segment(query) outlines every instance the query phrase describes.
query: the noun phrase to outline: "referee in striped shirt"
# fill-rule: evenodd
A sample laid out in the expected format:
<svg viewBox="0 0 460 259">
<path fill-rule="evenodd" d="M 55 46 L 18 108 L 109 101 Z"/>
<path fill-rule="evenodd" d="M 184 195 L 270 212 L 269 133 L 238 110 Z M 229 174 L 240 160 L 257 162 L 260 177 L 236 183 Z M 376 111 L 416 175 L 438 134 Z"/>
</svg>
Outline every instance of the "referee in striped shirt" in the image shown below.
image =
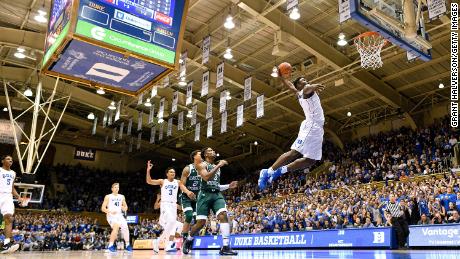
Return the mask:
<svg viewBox="0 0 460 259">
<path fill-rule="evenodd" d="M 390 194 L 389 201 L 386 201 L 381 205 L 385 207 L 385 211 L 392 216 L 387 218 L 387 219 L 391 225 L 395 229 L 399 247 L 404 247 L 406 243 L 407 238 L 409 234 L 408 221 L 405 216 L 405 212 L 406 208 L 396 201 L 396 198 L 394 194 Z"/>
</svg>

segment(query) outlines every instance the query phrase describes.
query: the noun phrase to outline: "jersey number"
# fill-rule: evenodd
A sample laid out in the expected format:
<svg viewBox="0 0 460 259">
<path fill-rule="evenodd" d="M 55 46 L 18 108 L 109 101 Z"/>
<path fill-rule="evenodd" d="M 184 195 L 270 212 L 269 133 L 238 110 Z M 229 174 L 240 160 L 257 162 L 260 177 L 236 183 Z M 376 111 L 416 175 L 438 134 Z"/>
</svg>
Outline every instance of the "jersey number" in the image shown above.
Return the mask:
<svg viewBox="0 0 460 259">
<path fill-rule="evenodd" d="M 7 178 L 7 185 L 10 185 L 11 183 L 11 179 Z"/>
<path fill-rule="evenodd" d="M 172 195 L 173 190 L 171 188 L 169 191 L 169 195 Z"/>
<path fill-rule="evenodd" d="M 114 202 L 115 206 L 119 206 L 119 202 Z"/>
</svg>

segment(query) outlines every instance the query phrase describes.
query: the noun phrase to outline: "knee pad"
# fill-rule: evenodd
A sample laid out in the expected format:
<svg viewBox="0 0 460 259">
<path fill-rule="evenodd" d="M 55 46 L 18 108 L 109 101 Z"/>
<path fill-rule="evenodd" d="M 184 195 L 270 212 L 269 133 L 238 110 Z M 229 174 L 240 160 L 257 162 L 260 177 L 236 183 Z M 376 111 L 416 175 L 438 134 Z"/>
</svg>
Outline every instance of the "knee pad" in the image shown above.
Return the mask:
<svg viewBox="0 0 460 259">
<path fill-rule="evenodd" d="M 186 211 L 185 214 L 185 222 L 189 224 L 192 222 L 193 218 L 193 212 L 191 211 Z"/>
</svg>

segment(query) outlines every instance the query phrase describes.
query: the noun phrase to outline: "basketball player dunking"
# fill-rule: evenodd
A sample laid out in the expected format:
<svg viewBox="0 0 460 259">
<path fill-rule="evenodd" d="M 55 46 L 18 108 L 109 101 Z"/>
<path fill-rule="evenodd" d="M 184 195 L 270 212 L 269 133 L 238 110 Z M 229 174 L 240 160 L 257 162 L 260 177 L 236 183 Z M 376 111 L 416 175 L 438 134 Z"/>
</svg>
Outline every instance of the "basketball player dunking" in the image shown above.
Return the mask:
<svg viewBox="0 0 460 259">
<path fill-rule="evenodd" d="M 112 193 L 105 196 L 103 203 L 101 207 L 102 212 L 106 213 L 107 220 L 112 229 L 109 241 L 109 245 L 108 250 L 111 252 L 117 252 L 117 249 L 114 243 L 118 236 L 118 231 L 121 227 L 121 231 L 125 244 L 125 251 L 131 253 L 133 250 L 130 244 L 129 237 L 129 231 L 127 223 L 125 217 L 123 216 L 123 212 L 127 212 L 128 209 L 124 195 L 119 194 L 119 183 L 113 183 L 111 189 Z"/>
<path fill-rule="evenodd" d="M 23 201 L 19 194 L 17 192 L 14 187 L 14 182 L 16 177 L 16 173 L 11 169 L 13 162 L 12 156 L 8 155 L 2 157 L 2 166 L 0 169 L 0 208 L 3 218 L 5 222 L 5 226 L 4 233 L 6 238 L 5 239 L 3 245 L 0 249 L 2 254 L 7 253 L 13 253 L 19 248 L 19 244 L 13 244 L 12 236 L 12 232 L 13 218 L 15 207 L 14 208 L 13 196 L 17 198 L 19 202 Z"/>
<path fill-rule="evenodd" d="M 199 160 L 194 163 L 194 166 L 201 178 L 200 190 L 197 201 L 197 223 L 193 226 L 190 234 L 184 242 L 182 247 L 182 251 L 184 254 L 188 254 L 192 247 L 193 241 L 193 237 L 198 234 L 205 224 L 210 210 L 215 214 L 220 222 L 220 228 L 223 241 L 223 245 L 220 251 L 220 255 L 237 255 L 237 252 L 231 250 L 229 244 L 230 228 L 228 220 L 225 198 L 220 191 L 220 168 L 228 163 L 222 159 L 216 166 L 214 162 L 216 155 L 214 150 L 209 147 L 202 150 L 201 155 L 203 160 Z"/>
<path fill-rule="evenodd" d="M 288 80 L 289 75 L 280 75 L 283 83 L 297 98 L 305 114 L 305 120 L 301 123 L 297 139 L 291 146 L 291 150 L 281 155 L 269 169 L 262 169 L 259 176 L 258 185 L 261 190 L 265 189 L 268 182 L 270 183 L 274 181 L 284 173 L 306 168 L 312 166 L 317 160 L 321 160 L 323 136 L 324 132 L 323 128 L 325 119 L 319 96 L 317 93 L 323 90 L 324 86 L 317 84 L 309 85 L 304 77 L 299 77 L 292 83 Z M 296 160 L 286 165 L 287 162 L 296 159 Z"/>
<path fill-rule="evenodd" d="M 177 251 L 174 240 L 176 230 L 177 212 L 177 196 L 179 187 L 190 199 L 195 199 L 195 194 L 187 189 L 181 182 L 175 179 L 175 170 L 172 168 L 167 168 L 166 173 L 167 179 L 151 179 L 150 172 L 153 166 L 150 160 L 147 163 L 146 178 L 146 182 L 151 185 L 160 185 L 161 189 L 160 214 L 160 218 L 159 223 L 163 228 L 163 232 L 160 238 L 160 240 L 165 237 L 169 237 L 169 242 L 165 247 L 165 251 L 168 252 Z"/>
</svg>

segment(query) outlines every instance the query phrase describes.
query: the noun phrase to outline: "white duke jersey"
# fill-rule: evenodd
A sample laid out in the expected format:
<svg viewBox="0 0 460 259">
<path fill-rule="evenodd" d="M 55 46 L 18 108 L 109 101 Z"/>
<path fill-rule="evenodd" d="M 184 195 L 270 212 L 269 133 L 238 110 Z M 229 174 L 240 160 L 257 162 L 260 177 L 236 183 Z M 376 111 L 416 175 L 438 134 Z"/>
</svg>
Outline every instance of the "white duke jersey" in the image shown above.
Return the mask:
<svg viewBox="0 0 460 259">
<path fill-rule="evenodd" d="M 161 188 L 161 202 L 177 203 L 177 195 L 179 187 L 179 181 L 175 179 L 172 182 L 167 179 L 164 179 L 163 184 Z"/>
<path fill-rule="evenodd" d="M 324 125 L 325 118 L 324 117 L 324 113 L 321 104 L 320 99 L 316 92 L 309 98 L 305 99 L 303 97 L 303 91 L 304 90 L 300 91 L 298 95 L 299 103 L 303 110 L 305 115 L 305 121 L 309 122 L 313 122 L 317 123 L 321 125 Z"/>
<path fill-rule="evenodd" d="M 16 174 L 13 170 L 5 170 L 4 168 L 0 167 L 0 193 L 7 193 L 11 194 Z"/>
<path fill-rule="evenodd" d="M 124 195 L 119 194 L 115 195 L 113 194 L 109 194 L 108 197 L 109 201 L 108 204 L 108 208 L 109 212 L 115 212 L 118 214 L 122 214 L 122 206 L 124 198 Z"/>
</svg>

